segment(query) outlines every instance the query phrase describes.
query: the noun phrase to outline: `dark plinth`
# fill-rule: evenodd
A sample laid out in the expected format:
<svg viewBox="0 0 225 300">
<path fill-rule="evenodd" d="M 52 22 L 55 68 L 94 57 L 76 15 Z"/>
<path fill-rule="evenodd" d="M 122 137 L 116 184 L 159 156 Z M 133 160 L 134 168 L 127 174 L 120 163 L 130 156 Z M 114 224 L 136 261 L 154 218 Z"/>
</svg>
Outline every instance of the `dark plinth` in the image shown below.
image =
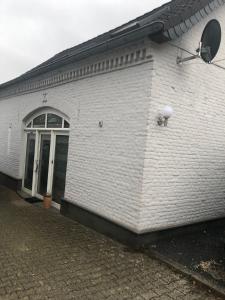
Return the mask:
<svg viewBox="0 0 225 300">
<path fill-rule="evenodd" d="M 22 185 L 22 180 L 20 179 L 16 179 L 5 174 L 1 172 L 0 173 L 0 185 L 1 185 L 5 186 L 11 189 L 12 190 L 16 191 L 21 189 Z"/>
<path fill-rule="evenodd" d="M 192 233 L 197 232 L 201 229 L 204 230 L 206 224 L 202 223 L 171 229 L 156 232 L 152 232 L 144 234 L 137 234 L 127 229 L 104 218 L 96 214 L 82 208 L 70 202 L 65 199 L 62 199 L 61 210 L 61 214 L 76 221 L 105 235 L 126 245 L 135 248 L 141 248 L 160 240 L 169 239 L 173 238 L 175 236 L 181 236 Z"/>
</svg>

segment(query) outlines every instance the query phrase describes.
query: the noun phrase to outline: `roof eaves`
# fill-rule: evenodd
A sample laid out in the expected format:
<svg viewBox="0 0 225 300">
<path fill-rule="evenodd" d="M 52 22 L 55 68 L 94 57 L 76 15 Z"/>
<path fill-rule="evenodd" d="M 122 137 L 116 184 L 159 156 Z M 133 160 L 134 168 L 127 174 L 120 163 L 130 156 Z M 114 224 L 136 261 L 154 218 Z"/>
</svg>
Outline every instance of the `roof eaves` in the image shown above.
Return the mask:
<svg viewBox="0 0 225 300">
<path fill-rule="evenodd" d="M 19 77 L 7 82 L 0 85 L 0 89 L 5 87 L 22 81 L 56 69 L 66 64 L 72 63 L 84 59 L 89 56 L 95 54 L 104 52 L 110 49 L 114 49 L 115 48 L 144 37 L 150 35 L 158 34 L 164 30 L 164 23 L 160 21 L 158 22 L 154 22 L 150 24 L 147 24 L 139 28 L 139 27 L 132 30 L 123 34 L 113 37 L 105 41 L 85 49 L 75 54 L 71 54 L 61 58 L 60 60 L 51 61 L 50 60 L 48 64 L 42 65 L 24 74 Z"/>
<path fill-rule="evenodd" d="M 40 65 L 27 72 L 19 77 L 0 85 L 0 89 L 23 81 L 56 69 L 66 64 L 72 63 L 83 59 L 89 56 L 106 51 L 147 36 L 152 40 L 158 43 L 161 43 L 176 39 L 192 28 L 196 24 L 215 9 L 225 3 L 225 0 L 173 0 L 160 7 L 108 32 L 103 34 L 84 43 L 66 50 L 62 51 Z"/>
<path fill-rule="evenodd" d="M 153 36 L 152 40 L 158 43 L 162 43 L 168 41 L 174 40 L 178 38 L 188 31 L 195 25 L 217 8 L 225 4 L 225 0 L 201 0 L 197 2 L 194 0 L 191 1 L 196 4 L 198 5 L 191 9 L 189 8 L 185 14 L 181 15 L 176 20 L 172 17 L 167 23 L 165 20 L 165 30 L 159 35 Z M 183 9 L 183 6 L 181 6 L 180 9 Z"/>
</svg>

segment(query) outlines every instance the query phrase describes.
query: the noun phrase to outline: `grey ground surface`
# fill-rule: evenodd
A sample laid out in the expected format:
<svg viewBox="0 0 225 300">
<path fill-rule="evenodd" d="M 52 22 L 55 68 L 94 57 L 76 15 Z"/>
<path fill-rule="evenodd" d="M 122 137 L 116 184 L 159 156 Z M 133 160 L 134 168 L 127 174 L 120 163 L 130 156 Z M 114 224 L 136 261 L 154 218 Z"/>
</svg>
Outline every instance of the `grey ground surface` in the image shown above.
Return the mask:
<svg viewBox="0 0 225 300">
<path fill-rule="evenodd" d="M 146 254 L 149 252 L 151 256 L 153 256 L 169 264 L 186 273 L 190 274 L 214 289 L 225 295 L 225 218 L 221 219 L 202 223 L 193 226 L 191 231 L 185 233 L 173 234 L 173 235 L 157 241 L 146 249 Z"/>
<path fill-rule="evenodd" d="M 141 253 L 129 251 L 122 245 L 113 241 L 62 216 L 52 210 L 48 211 L 36 206 L 27 203 L 20 199 L 15 193 L 0 186 L 0 299 L 66 299 L 91 299 L 95 300 L 108 299 L 163 299 L 200 299 L 204 300 L 215 299 L 221 299 L 213 293 L 209 293 L 206 288 L 195 284 L 186 277 L 174 271 L 158 261 L 150 258 Z"/>
</svg>

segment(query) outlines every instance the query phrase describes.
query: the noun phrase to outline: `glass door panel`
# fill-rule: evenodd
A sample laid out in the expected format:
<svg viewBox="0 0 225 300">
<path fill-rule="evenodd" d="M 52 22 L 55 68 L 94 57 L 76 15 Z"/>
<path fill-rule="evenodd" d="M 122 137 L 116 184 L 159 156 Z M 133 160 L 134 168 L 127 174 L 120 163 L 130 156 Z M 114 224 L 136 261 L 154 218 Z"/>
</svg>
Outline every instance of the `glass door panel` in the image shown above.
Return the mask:
<svg viewBox="0 0 225 300">
<path fill-rule="evenodd" d="M 68 150 L 69 136 L 61 135 L 56 135 L 55 155 L 54 164 L 53 180 L 52 193 L 53 200 L 58 203 L 61 203 L 61 198 L 64 196 L 65 188 L 66 175 L 67 163 Z"/>
<path fill-rule="evenodd" d="M 49 163 L 50 151 L 51 139 L 51 135 L 49 134 L 41 134 L 40 141 L 40 151 L 38 177 L 37 191 L 39 195 L 44 195 L 47 191 L 48 177 Z"/>
<path fill-rule="evenodd" d="M 33 174 L 34 163 L 35 147 L 35 139 L 36 137 L 34 133 L 28 133 L 27 136 L 27 141 L 26 154 L 25 167 L 24 186 L 26 188 L 29 190 L 32 190 Z"/>
</svg>

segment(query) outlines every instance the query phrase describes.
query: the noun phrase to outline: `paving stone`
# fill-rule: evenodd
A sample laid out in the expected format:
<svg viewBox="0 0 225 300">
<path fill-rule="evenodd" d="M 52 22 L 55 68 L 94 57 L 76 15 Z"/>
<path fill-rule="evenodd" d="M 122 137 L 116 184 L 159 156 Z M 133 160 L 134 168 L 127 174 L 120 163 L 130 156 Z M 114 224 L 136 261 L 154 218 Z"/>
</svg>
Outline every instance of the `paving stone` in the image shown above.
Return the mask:
<svg viewBox="0 0 225 300">
<path fill-rule="evenodd" d="M 168 300 L 183 299 L 220 300 L 219 296 L 208 292 L 206 288 L 193 284 L 188 278 L 172 270 L 164 264 L 141 253 L 128 252 L 124 246 L 62 216 L 57 212 L 48 210 L 26 203 L 13 192 L 0 186 L 0 300 L 13 300 L 17 299 L 30 300 L 43 300 L 47 299 L 58 300 L 82 299 L 89 300 L 126 300 Z"/>
</svg>

